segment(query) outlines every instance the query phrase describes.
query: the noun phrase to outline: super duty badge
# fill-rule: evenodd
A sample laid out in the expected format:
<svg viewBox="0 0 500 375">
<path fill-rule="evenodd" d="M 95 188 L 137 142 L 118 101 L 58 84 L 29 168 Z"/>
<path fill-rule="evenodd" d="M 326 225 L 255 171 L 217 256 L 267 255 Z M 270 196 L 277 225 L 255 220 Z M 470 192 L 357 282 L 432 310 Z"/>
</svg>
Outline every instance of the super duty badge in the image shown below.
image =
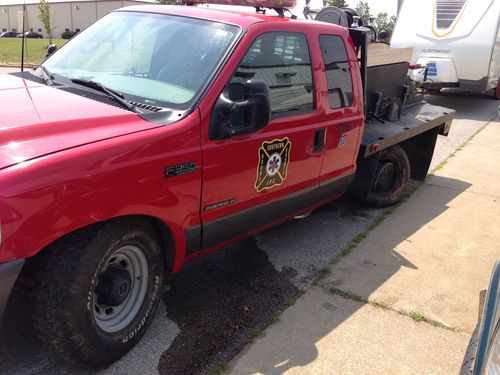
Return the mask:
<svg viewBox="0 0 500 375">
<path fill-rule="evenodd" d="M 190 161 L 192 162 L 186 162 L 186 163 L 169 166 L 168 165 L 165 169 L 165 176 L 168 177 L 173 177 L 195 172 L 197 166 L 195 161 Z"/>
</svg>

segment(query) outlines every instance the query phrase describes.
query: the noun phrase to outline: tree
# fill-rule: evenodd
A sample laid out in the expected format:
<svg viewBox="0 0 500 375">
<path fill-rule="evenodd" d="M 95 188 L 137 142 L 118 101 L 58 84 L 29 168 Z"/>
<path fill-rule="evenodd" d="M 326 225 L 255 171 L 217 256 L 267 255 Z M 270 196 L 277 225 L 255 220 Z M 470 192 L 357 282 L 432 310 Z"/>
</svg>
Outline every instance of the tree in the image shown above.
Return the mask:
<svg viewBox="0 0 500 375">
<path fill-rule="evenodd" d="M 50 5 L 48 4 L 48 0 L 40 0 L 38 7 L 39 13 L 38 17 L 42 23 L 45 31 L 49 38 L 49 44 L 52 44 L 53 35 L 55 28 L 55 27 L 53 23 L 53 19 L 50 13 Z"/>
<path fill-rule="evenodd" d="M 370 14 L 370 8 L 368 2 L 360 1 L 356 6 L 355 10 L 357 11 L 364 23 L 365 24 L 367 24 L 369 22 Z"/>
<path fill-rule="evenodd" d="M 155 0 L 155 3 L 160 4 L 176 4 L 177 2 L 177 0 Z"/>
<path fill-rule="evenodd" d="M 389 19 L 387 12 L 382 12 L 377 14 L 375 22 L 377 26 L 377 30 L 379 31 L 384 30 L 388 31 L 389 35 L 389 37 L 391 36 L 395 26 L 396 20 L 396 16 L 392 15 Z"/>
<path fill-rule="evenodd" d="M 325 3 L 329 6 L 333 6 L 341 8 L 349 6 L 345 0 L 325 0 Z"/>
</svg>

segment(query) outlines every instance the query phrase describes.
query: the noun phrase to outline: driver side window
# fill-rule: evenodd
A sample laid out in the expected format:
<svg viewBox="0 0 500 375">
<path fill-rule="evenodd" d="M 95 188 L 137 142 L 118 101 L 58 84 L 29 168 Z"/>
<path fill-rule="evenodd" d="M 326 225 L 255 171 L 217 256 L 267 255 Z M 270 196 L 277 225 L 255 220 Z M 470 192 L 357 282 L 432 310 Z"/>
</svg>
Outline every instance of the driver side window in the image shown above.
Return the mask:
<svg viewBox="0 0 500 375">
<path fill-rule="evenodd" d="M 257 37 L 236 70 L 229 84 L 229 96 L 234 101 L 244 100 L 244 83 L 251 79 L 262 79 L 269 85 L 271 100 L 272 115 L 280 114 L 289 115 L 297 114 L 297 112 L 310 111 L 314 110 L 313 97 L 313 91 L 312 72 L 307 41 L 305 35 L 301 33 L 285 32 L 270 32 Z"/>
</svg>

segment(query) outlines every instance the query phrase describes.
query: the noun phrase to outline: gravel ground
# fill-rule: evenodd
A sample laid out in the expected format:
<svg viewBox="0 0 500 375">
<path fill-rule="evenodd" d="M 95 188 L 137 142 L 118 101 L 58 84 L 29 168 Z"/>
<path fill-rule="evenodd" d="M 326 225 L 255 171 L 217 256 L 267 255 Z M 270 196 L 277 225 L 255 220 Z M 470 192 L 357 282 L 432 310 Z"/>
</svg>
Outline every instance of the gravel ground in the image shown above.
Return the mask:
<svg viewBox="0 0 500 375">
<path fill-rule="evenodd" d="M 239 352 L 251 336 L 257 334 L 300 293 L 300 288 L 306 287 L 318 270 L 325 266 L 355 236 L 366 229 L 372 219 L 380 215 L 381 210 L 367 209 L 345 198 L 318 209 L 306 219 L 292 221 L 231 246 L 224 250 L 194 262 L 167 281 L 163 298 L 164 303 L 148 332 L 141 341 L 129 354 L 109 368 L 101 370 L 100 374 L 206 374 L 217 363 L 226 362 Z M 0 332 L 0 373 L 25 374 L 87 374 L 88 370 L 61 365 L 36 339 L 29 323 L 30 303 L 26 298 L 16 294 L 9 307 L 4 326 Z M 448 138 L 439 137 L 432 166 L 440 163 L 487 121 L 495 116 L 498 102 L 486 97 L 466 97 L 462 95 L 431 96 L 428 102 L 457 109 L 457 118 Z"/>
</svg>

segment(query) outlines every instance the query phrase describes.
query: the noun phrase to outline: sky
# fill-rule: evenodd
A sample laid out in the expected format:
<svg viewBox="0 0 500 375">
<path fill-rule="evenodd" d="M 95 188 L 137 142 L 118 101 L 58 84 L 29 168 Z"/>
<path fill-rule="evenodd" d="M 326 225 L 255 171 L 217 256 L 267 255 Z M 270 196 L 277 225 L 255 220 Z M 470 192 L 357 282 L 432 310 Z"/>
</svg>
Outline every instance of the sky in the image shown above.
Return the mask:
<svg viewBox="0 0 500 375">
<path fill-rule="evenodd" d="M 380 12 L 386 12 L 390 15 L 395 15 L 397 7 L 397 0 L 363 0 L 368 2 L 372 11 L 373 15 L 375 15 Z M 4 5 L 17 4 L 22 4 L 24 0 L 0 0 L 0 6 Z M 346 0 L 350 7 L 355 7 L 359 0 Z M 33 0 L 26 1 L 33 3 Z M 73 1 L 82 1 L 80 0 L 70 0 Z M 64 0 L 56 0 L 59 1 L 66 1 Z"/>
</svg>

